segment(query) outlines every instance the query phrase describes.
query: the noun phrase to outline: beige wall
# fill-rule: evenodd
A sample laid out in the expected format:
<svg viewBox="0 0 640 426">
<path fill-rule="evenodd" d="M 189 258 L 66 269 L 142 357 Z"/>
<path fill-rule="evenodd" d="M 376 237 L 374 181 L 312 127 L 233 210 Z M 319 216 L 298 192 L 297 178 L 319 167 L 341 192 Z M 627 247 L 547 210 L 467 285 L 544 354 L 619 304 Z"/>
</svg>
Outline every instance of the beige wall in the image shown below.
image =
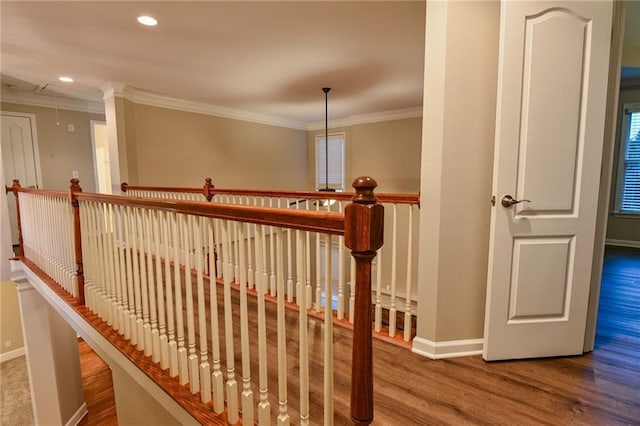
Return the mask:
<svg viewBox="0 0 640 426">
<path fill-rule="evenodd" d="M 126 125 L 127 157 L 130 183 L 138 183 L 144 185 L 202 186 L 205 177 L 212 177 L 216 186 L 230 188 L 275 189 L 307 189 L 307 158 L 306 131 L 266 125 L 188 112 L 150 106 L 124 101 L 124 114 Z"/>
<path fill-rule="evenodd" d="M 640 244 L 640 217 L 635 217 L 614 214 L 617 191 L 617 182 L 619 170 L 618 163 L 621 145 L 623 118 L 622 111 L 623 105 L 627 103 L 640 103 L 640 87 L 621 89 L 619 99 L 619 109 L 616 134 L 616 142 L 614 150 L 614 162 L 612 180 L 610 215 L 607 224 L 607 240 L 617 240 L 628 241 Z"/>
<path fill-rule="evenodd" d="M 42 174 L 42 181 L 41 186 L 45 189 L 68 189 L 72 171 L 78 171 L 82 188 L 86 191 L 95 192 L 95 177 L 90 125 L 90 120 L 104 120 L 104 115 L 69 110 L 59 109 L 56 117 L 56 109 L 50 108 L 8 103 L 2 102 L 1 107 L 2 111 L 20 112 L 34 114 L 36 118 L 40 161 Z M 75 132 L 68 132 L 68 124 L 74 124 Z"/>
<path fill-rule="evenodd" d="M 435 342 L 483 338 L 483 332 L 489 238 L 493 167 L 493 157 L 498 61 L 499 2 L 428 2 L 426 16 L 426 43 L 421 178 L 420 248 L 418 322 L 418 337 Z"/>
<path fill-rule="evenodd" d="M 15 283 L 8 281 L 2 281 L 0 284 L 0 354 L 20 349 L 24 346 L 22 331 L 20 310 Z M 11 341 L 11 347 L 5 347 L 5 341 Z"/>
<path fill-rule="evenodd" d="M 345 191 L 352 191 L 351 183 L 358 176 L 367 175 L 373 177 L 378 183 L 377 192 L 395 192 L 402 193 L 419 191 L 422 118 L 414 118 L 356 125 L 329 129 L 330 133 L 345 132 Z M 308 185 L 311 190 L 315 185 L 315 141 L 316 135 L 324 135 L 324 130 L 308 131 Z"/>
</svg>

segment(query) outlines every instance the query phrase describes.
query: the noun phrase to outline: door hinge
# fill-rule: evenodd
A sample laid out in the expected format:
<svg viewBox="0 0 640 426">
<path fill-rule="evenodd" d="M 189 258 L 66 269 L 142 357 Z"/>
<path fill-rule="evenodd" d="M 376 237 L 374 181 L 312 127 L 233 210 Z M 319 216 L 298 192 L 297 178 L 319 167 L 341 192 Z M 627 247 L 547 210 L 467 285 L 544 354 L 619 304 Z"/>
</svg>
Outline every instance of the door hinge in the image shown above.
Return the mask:
<svg viewBox="0 0 640 426">
<path fill-rule="evenodd" d="M 496 198 L 494 194 L 491 198 L 491 202 L 490 200 L 492 206 L 495 206 L 496 200 Z"/>
</svg>

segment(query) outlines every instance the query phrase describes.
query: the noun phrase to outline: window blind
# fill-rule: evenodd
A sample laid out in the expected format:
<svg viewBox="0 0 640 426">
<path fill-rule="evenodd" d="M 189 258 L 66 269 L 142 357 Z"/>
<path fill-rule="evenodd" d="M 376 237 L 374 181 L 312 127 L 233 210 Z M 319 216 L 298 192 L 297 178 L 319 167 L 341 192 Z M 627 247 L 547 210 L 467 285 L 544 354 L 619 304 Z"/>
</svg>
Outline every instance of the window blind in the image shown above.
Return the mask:
<svg viewBox="0 0 640 426">
<path fill-rule="evenodd" d="M 344 174 L 344 134 L 328 135 L 328 148 L 325 144 L 325 136 L 316 136 L 316 188 L 318 189 L 327 187 L 338 190 L 343 190 Z M 327 157 L 328 150 L 328 161 L 326 161 Z"/>
<path fill-rule="evenodd" d="M 624 151 L 623 166 L 624 167 L 622 189 L 620 201 L 620 212 L 640 213 L 640 111 L 629 113 L 628 122 L 628 127 L 625 147 Z"/>
</svg>

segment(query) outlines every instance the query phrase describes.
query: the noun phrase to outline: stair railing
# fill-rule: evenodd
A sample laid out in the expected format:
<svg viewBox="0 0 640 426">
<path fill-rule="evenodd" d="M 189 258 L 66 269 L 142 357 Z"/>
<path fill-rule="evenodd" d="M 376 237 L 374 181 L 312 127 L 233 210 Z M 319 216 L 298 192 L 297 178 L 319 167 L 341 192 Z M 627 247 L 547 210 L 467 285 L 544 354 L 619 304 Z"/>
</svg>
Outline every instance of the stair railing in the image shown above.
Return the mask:
<svg viewBox="0 0 640 426">
<path fill-rule="evenodd" d="M 353 304 L 353 339 L 351 395 L 351 419 L 356 424 L 369 424 L 373 420 L 371 265 L 383 242 L 384 209 L 373 194 L 376 182 L 365 177 L 354 180 L 355 196 L 342 212 L 321 211 L 176 200 L 128 197 L 83 193 L 73 178 L 69 192 L 22 189 L 17 181 L 6 190 L 14 193 L 19 214 L 21 249 L 26 265 L 45 273 L 53 282 L 86 307 L 152 361 L 200 400 L 199 411 L 211 407 L 216 414 L 225 413 L 228 422 L 268 424 L 274 414 L 281 425 L 298 418 L 301 424 L 308 424 L 313 413 L 310 409 L 309 311 L 314 309 L 304 286 L 312 274 L 303 256 L 311 233 L 324 242 L 325 259 L 319 304 L 323 311 L 323 398 L 324 424 L 333 424 L 333 293 L 331 248 L 335 239 L 343 241 L 354 257 L 355 300 Z M 292 338 L 298 341 L 299 398 L 296 405 L 288 393 L 287 344 Z M 275 265 L 275 294 L 271 294 L 271 274 L 255 274 L 253 289 L 249 285 L 247 258 L 255 260 L 255 270 L 264 271 L 266 263 Z M 292 294 L 286 290 L 289 269 L 301 285 L 294 295 L 299 309 L 284 309 Z M 275 298 L 276 339 L 267 339 L 267 314 L 275 312 L 264 303 L 267 297 Z M 286 328 L 287 317 L 297 311 L 298 333 Z M 269 392 L 268 371 L 276 370 L 277 392 Z M 192 400 L 182 404 L 189 411 L 195 407 Z M 251 365 L 258 365 L 258 375 L 251 375 Z M 269 347 L 275 345 L 275 360 Z M 234 336 L 239 336 L 240 350 Z M 293 233 L 295 240 L 286 240 Z"/>
<path fill-rule="evenodd" d="M 374 309 L 373 323 L 376 334 L 410 342 L 415 334 L 417 290 L 418 229 L 419 223 L 417 211 L 420 197 L 418 193 L 397 194 L 393 193 L 379 193 L 375 196 L 388 212 L 385 222 L 385 247 L 380 249 L 374 262 L 374 283 L 371 296 Z M 211 178 L 206 178 L 203 187 L 161 187 L 120 184 L 124 194 L 158 198 L 204 200 L 229 204 L 263 207 L 289 208 L 297 210 L 342 212 L 355 194 L 350 192 L 298 191 L 281 191 L 217 188 L 213 184 Z M 286 286 L 289 301 L 294 301 L 293 294 L 299 294 L 299 287 L 306 288 L 307 297 L 316 312 L 322 312 L 322 292 L 320 284 L 324 279 L 324 267 L 325 251 L 324 242 L 313 234 L 308 234 L 305 241 L 304 262 L 312 272 L 305 283 L 294 281 L 291 270 L 287 271 L 288 280 Z M 333 297 L 337 319 L 354 323 L 355 286 L 351 284 L 356 261 L 345 252 L 343 243 L 340 237 L 332 247 L 330 255 L 338 262 L 332 273 L 336 291 Z M 249 285 L 253 286 L 258 274 L 268 275 L 270 282 L 269 287 L 271 295 L 275 294 L 275 263 L 262 262 L 263 271 L 259 271 L 256 266 L 258 259 L 249 258 Z M 274 247 L 268 246 L 267 252 L 270 259 L 275 258 Z M 296 239 L 292 230 L 285 237 L 287 243 Z M 270 228 L 263 228 L 265 236 L 269 235 Z M 255 240 L 251 239 L 248 244 L 254 244 Z"/>
</svg>

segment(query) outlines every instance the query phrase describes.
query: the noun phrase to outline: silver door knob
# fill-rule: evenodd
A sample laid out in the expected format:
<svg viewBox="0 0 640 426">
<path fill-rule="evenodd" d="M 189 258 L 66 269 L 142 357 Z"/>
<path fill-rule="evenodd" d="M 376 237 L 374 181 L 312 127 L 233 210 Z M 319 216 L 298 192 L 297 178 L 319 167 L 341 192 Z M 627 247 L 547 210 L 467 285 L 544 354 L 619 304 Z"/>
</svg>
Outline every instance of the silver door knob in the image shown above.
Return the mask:
<svg viewBox="0 0 640 426">
<path fill-rule="evenodd" d="M 529 200 L 524 199 L 522 200 L 518 200 L 514 199 L 511 195 L 506 195 L 502 197 L 501 202 L 502 206 L 506 208 L 508 208 L 516 204 L 518 204 L 524 202 L 532 202 Z"/>
</svg>

